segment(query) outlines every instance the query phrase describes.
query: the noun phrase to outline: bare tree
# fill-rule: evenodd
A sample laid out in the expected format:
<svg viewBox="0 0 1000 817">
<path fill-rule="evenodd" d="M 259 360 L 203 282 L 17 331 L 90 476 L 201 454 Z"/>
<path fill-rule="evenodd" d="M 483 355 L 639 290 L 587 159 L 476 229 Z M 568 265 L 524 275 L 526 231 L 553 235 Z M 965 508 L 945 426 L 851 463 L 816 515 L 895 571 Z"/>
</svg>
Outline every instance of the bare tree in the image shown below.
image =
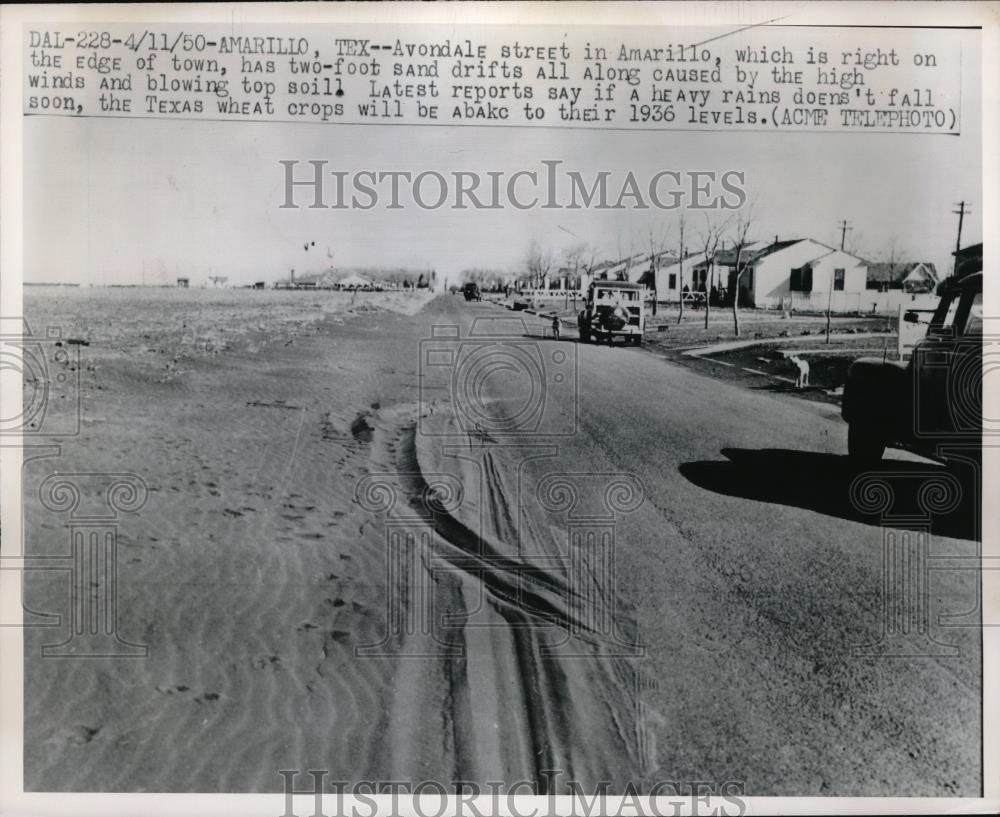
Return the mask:
<svg viewBox="0 0 1000 817">
<path fill-rule="evenodd" d="M 898 236 L 894 235 L 890 238 L 888 249 L 881 255 L 888 270 L 889 280 L 880 282 L 880 290 L 890 289 L 898 276 L 902 273 L 905 268 L 906 264 L 903 253 L 899 250 L 899 241 Z"/>
<path fill-rule="evenodd" d="M 581 269 L 590 250 L 589 245 L 582 241 L 571 245 L 563 251 L 563 260 L 566 268 L 570 273 L 572 284 L 568 283 L 567 287 L 579 288 L 579 283 L 578 279 Z"/>
<path fill-rule="evenodd" d="M 588 244 L 586 251 L 583 255 L 581 261 L 580 270 L 589 277 L 592 277 L 594 270 L 598 264 L 598 249 L 593 245 Z M 581 287 L 582 285 L 582 275 L 581 277 Z"/>
<path fill-rule="evenodd" d="M 616 244 L 618 256 L 618 265 L 623 265 L 615 274 L 616 279 L 620 281 L 628 281 L 632 264 L 636 254 L 635 247 L 636 245 L 635 234 L 630 231 L 627 242 L 627 246 L 623 249 L 622 236 L 620 230 L 616 233 Z"/>
<path fill-rule="evenodd" d="M 652 304 L 652 314 L 656 316 L 658 295 L 657 286 L 657 275 L 661 262 L 663 256 L 666 252 L 668 244 L 669 234 L 669 226 L 664 229 L 663 234 L 657 237 L 652 225 L 649 230 L 649 241 L 650 263 L 648 271 L 652 281 L 652 291 L 653 295 Z"/>
<path fill-rule="evenodd" d="M 712 282 L 714 278 L 715 257 L 725 228 L 725 222 L 720 224 L 714 223 L 706 211 L 705 216 L 705 226 L 700 235 L 701 243 L 707 268 L 706 277 L 706 295 L 704 329 L 709 329 Z"/>
<path fill-rule="evenodd" d="M 525 261 L 525 266 L 529 276 L 530 284 L 533 288 L 539 288 L 543 286 L 553 266 L 553 258 L 551 250 L 543 250 L 537 241 L 531 241 Z"/>
<path fill-rule="evenodd" d="M 678 221 L 678 248 L 679 270 L 678 286 L 679 302 L 679 312 L 677 322 L 679 325 L 683 319 L 684 309 L 684 264 L 686 249 L 685 241 L 686 215 L 681 211 Z"/>
<path fill-rule="evenodd" d="M 498 269 L 474 267 L 462 270 L 458 277 L 460 283 L 475 283 L 479 286 L 481 290 L 490 291 L 496 291 L 500 289 L 504 273 Z"/>
<path fill-rule="evenodd" d="M 734 264 L 733 297 L 732 304 L 735 336 L 740 337 L 739 308 L 740 283 L 743 275 L 748 267 L 747 258 L 747 247 L 751 243 L 749 236 L 753 221 L 753 203 L 750 203 L 738 212 L 732 234 L 733 240 Z"/>
</svg>

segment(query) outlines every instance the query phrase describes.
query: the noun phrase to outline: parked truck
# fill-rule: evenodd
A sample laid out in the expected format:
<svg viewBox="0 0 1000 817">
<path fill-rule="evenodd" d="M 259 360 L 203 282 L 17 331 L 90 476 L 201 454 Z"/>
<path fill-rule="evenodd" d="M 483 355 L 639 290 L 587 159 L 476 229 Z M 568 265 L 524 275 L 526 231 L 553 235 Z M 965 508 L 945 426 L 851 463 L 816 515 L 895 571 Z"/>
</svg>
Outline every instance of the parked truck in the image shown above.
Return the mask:
<svg viewBox="0 0 1000 817">
<path fill-rule="evenodd" d="M 981 455 L 982 429 L 982 272 L 955 279 L 947 279 L 938 286 L 940 301 L 928 326 L 926 336 L 918 341 L 908 362 L 887 361 L 881 358 L 861 358 L 849 367 L 842 403 L 842 416 L 848 423 L 848 453 L 853 458 L 868 462 L 880 460 L 886 447 L 899 447 L 923 455 L 946 460 L 950 457 L 979 459 Z"/>
<path fill-rule="evenodd" d="M 643 336 L 645 319 L 642 286 L 627 282 L 598 280 L 589 286 L 584 307 L 578 315 L 577 323 L 581 342 L 611 342 L 618 336 L 627 344 L 641 345 Z"/>
</svg>

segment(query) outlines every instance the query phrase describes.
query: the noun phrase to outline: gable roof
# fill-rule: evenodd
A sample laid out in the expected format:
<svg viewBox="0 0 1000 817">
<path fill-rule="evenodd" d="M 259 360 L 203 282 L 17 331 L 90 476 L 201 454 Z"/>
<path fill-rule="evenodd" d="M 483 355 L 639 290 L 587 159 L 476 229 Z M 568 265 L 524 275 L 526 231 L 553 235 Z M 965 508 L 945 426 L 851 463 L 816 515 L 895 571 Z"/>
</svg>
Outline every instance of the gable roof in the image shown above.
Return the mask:
<svg viewBox="0 0 1000 817">
<path fill-rule="evenodd" d="M 763 258 L 809 239 L 799 238 L 787 240 L 776 241 L 762 248 L 753 251 L 753 261 L 757 261 Z M 734 252 L 734 263 L 735 261 L 735 250 Z"/>
<path fill-rule="evenodd" d="M 806 263 L 810 263 L 837 252 L 854 259 L 860 264 L 867 264 L 864 260 L 850 252 L 832 247 L 824 243 L 808 237 L 797 238 L 771 242 L 763 246 L 759 246 L 754 242 L 744 247 L 743 251 L 746 255 L 745 263 L 750 266 L 769 256 L 793 246 L 807 241 L 821 248 L 821 252 L 810 258 Z M 727 248 L 718 252 L 716 256 L 716 263 L 725 266 L 735 266 L 736 260 L 735 248 Z"/>
<path fill-rule="evenodd" d="M 788 240 L 778 241 L 762 246 L 757 242 L 750 242 L 742 248 L 741 262 L 748 264 L 753 263 L 769 255 L 808 239 L 797 238 Z M 716 263 L 723 266 L 736 266 L 736 247 L 720 249 L 716 254 L 715 259 Z"/>
<path fill-rule="evenodd" d="M 929 262 L 920 262 L 906 261 L 904 262 L 886 262 L 870 263 L 868 267 L 867 280 L 871 283 L 901 283 L 915 270 L 919 267 L 923 267 L 932 281 L 937 282 L 939 278 L 934 264 Z"/>
<path fill-rule="evenodd" d="M 372 282 L 363 276 L 356 273 L 352 273 L 342 279 L 338 283 L 343 287 L 360 287 L 373 285 Z"/>
</svg>

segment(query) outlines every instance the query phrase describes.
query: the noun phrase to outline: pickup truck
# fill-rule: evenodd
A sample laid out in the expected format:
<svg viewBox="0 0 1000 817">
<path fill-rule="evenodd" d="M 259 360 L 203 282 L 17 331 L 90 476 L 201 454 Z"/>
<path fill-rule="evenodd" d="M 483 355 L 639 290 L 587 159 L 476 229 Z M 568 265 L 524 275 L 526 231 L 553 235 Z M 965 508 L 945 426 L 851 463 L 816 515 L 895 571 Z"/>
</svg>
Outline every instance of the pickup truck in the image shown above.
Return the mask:
<svg viewBox="0 0 1000 817">
<path fill-rule="evenodd" d="M 854 362 L 848 370 L 842 404 L 842 418 L 848 422 L 848 452 L 850 457 L 867 462 L 880 460 L 886 447 L 899 447 L 929 457 L 947 460 L 950 452 L 962 451 L 977 460 L 981 456 L 982 422 L 982 276 L 981 272 L 956 279 L 947 279 L 938 286 L 939 303 L 929 324 L 926 336 L 917 343 L 908 362 L 887 361 L 877 358 L 863 358 Z"/>
</svg>

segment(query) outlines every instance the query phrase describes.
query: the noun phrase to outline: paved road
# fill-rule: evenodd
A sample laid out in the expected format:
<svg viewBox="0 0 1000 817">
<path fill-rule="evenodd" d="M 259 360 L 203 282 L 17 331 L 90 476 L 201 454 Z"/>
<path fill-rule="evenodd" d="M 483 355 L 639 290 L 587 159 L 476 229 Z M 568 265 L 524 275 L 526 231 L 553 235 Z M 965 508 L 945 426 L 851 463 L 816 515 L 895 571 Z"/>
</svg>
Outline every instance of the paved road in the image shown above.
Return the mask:
<svg viewBox="0 0 1000 817">
<path fill-rule="evenodd" d="M 727 384 L 670 364 L 641 349 L 589 345 L 538 338 L 544 322 L 525 316 L 528 336 L 509 325 L 476 323 L 476 329 L 509 333 L 543 364 L 534 374 L 516 364 L 481 367 L 480 377 L 458 381 L 508 421 L 491 430 L 488 407 L 481 420 L 481 445 L 553 445 L 557 455 L 517 464 L 523 453 L 510 448 L 490 463 L 510 485 L 517 477 L 521 523 L 565 539 L 582 516 L 593 516 L 602 496 L 587 479 L 641 483 L 644 500 L 637 509 L 620 500 L 614 515 L 613 567 L 596 579 L 622 642 L 638 638 L 644 653 L 635 659 L 640 779 L 741 781 L 751 794 L 978 794 L 980 787 L 980 640 L 974 572 L 933 570 L 936 557 L 974 556 L 974 500 L 966 489 L 955 510 L 922 519 L 916 491 L 932 479 L 949 492 L 957 485 L 943 468 L 893 453 L 865 486 L 845 461 L 846 427 L 833 407 Z M 487 304 L 468 304 L 442 298 L 418 319 L 459 323 L 466 338 L 475 319 L 510 319 L 512 314 Z M 575 508 L 538 501 L 556 471 L 581 487 Z M 531 419 L 539 396 L 525 385 L 543 369 L 545 407 L 536 436 L 509 433 Z M 585 727 L 566 740 L 586 741 Z M 883 525 L 879 511 L 897 518 Z"/>
</svg>

